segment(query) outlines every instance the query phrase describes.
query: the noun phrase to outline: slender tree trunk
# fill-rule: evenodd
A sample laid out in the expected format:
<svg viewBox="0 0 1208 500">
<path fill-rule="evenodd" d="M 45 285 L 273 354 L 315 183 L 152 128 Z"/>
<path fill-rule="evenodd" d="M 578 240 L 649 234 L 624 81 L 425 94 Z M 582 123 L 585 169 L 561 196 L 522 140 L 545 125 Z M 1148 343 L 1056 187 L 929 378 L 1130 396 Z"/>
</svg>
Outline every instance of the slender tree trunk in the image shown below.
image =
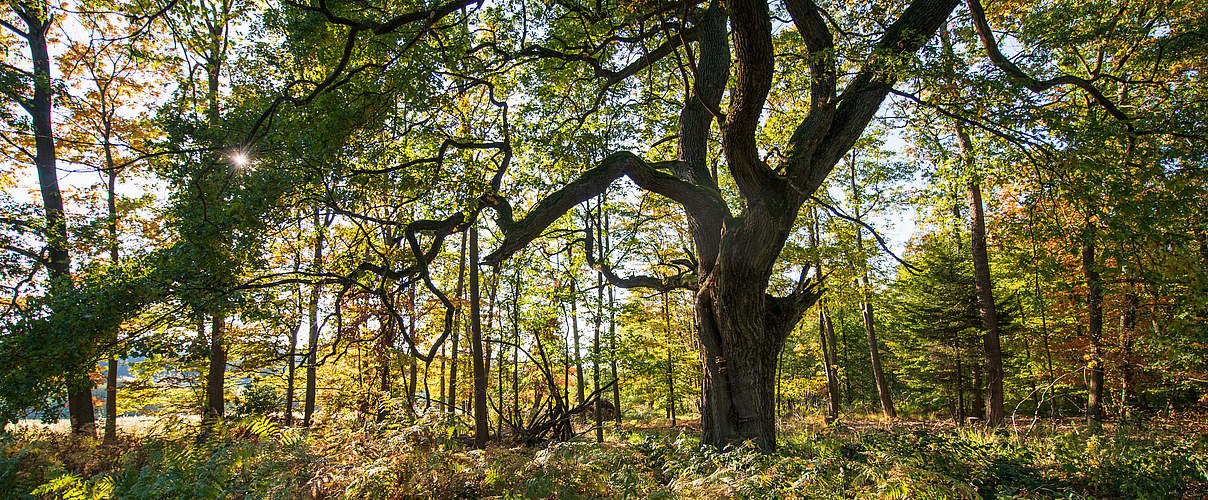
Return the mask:
<svg viewBox="0 0 1208 500">
<path fill-rule="evenodd" d="M 444 412 L 448 411 L 448 407 L 442 405 L 448 401 L 446 383 L 447 383 L 446 374 L 446 367 L 448 358 L 445 346 L 442 344 L 440 351 L 439 384 L 439 397 L 438 401 L 442 403 L 440 411 Z M 456 335 L 456 325 L 453 330 L 454 335 Z"/>
<path fill-rule="evenodd" d="M 883 370 L 874 327 L 873 306 L 868 302 L 866 290 L 862 295 L 861 309 L 865 331 L 868 339 L 871 363 L 879 398 L 884 415 L 890 419 L 897 418 L 887 380 Z M 868 287 L 868 279 L 864 278 L 864 286 Z"/>
<path fill-rule="evenodd" d="M 289 345 L 286 369 L 286 379 L 287 383 L 285 397 L 285 408 L 284 423 L 286 427 L 291 427 L 295 424 L 293 410 L 295 403 L 297 360 L 297 338 L 301 328 L 303 311 L 302 306 L 303 289 L 300 283 L 297 289 L 297 307 L 294 312 L 296 320 L 289 336 Z M 301 249 L 295 251 L 294 272 L 298 272 L 301 266 Z M 301 235 L 301 221 L 298 225 L 299 235 Z"/>
<path fill-rule="evenodd" d="M 982 326 L 984 332 L 983 343 L 985 358 L 986 388 L 986 422 L 990 425 L 1000 425 L 1005 417 L 1005 411 L 1003 397 L 1003 372 L 1000 341 L 999 319 L 992 289 L 992 282 L 987 250 L 982 197 L 980 187 L 972 168 L 973 159 L 972 146 L 968 135 L 960 124 L 955 127 L 964 159 L 969 170 L 969 179 L 966 185 L 968 201 L 970 208 L 971 243 L 975 282 Z"/>
<path fill-rule="evenodd" d="M 210 339 L 211 343 L 209 368 L 207 377 L 206 394 L 206 407 L 203 420 L 210 422 L 224 418 L 225 402 L 225 372 L 227 355 L 225 349 L 225 314 L 215 314 L 212 318 Z"/>
<path fill-rule="evenodd" d="M 1133 351 L 1133 344 L 1136 338 L 1137 312 L 1139 299 L 1132 283 L 1127 283 L 1122 306 L 1120 322 L 1121 381 L 1121 387 L 1120 406 L 1123 412 L 1129 412 L 1136 402 L 1132 361 Z M 1126 268 L 1124 275 L 1128 278 L 1128 273 Z"/>
<path fill-rule="evenodd" d="M 964 395 L 963 372 L 961 359 L 961 351 L 959 347 L 959 339 L 958 344 L 955 365 L 956 402 L 956 409 L 954 416 L 957 426 L 963 425 L 965 418 Z"/>
<path fill-rule="evenodd" d="M 390 359 L 391 350 L 394 348 L 395 335 L 393 321 L 389 319 L 386 320 L 386 329 L 378 339 L 378 364 L 379 390 L 385 398 L 389 398 L 391 390 Z"/>
<path fill-rule="evenodd" d="M 1090 338 L 1092 351 L 1089 356 L 1087 368 L 1089 373 L 1088 387 L 1087 418 L 1093 431 L 1097 431 L 1103 418 L 1102 401 L 1102 394 L 1104 382 L 1104 372 L 1101 341 L 1102 337 L 1102 287 L 1099 274 L 1095 267 L 1097 228 L 1092 215 L 1088 214 L 1085 221 L 1082 248 L 1082 266 L 1087 287 L 1086 304 L 1088 320 L 1088 334 Z"/>
<path fill-rule="evenodd" d="M 479 284 L 479 253 L 478 228 L 476 223 L 470 230 L 469 243 L 469 261 L 471 342 L 473 379 L 473 402 L 475 429 L 474 445 L 479 448 L 484 447 L 489 437 L 489 430 L 487 410 L 487 377 L 482 335 Z"/>
<path fill-rule="evenodd" d="M 582 363 L 581 354 L 580 331 L 578 325 L 578 314 L 577 309 L 578 287 L 577 277 L 572 275 L 571 279 L 572 295 L 572 299 L 570 313 L 572 325 L 573 343 L 573 353 L 576 377 L 576 389 L 577 403 L 581 405 L 585 399 L 585 376 Z"/>
<path fill-rule="evenodd" d="M 782 386 L 784 375 L 784 354 L 783 351 L 777 355 L 776 367 L 775 402 L 775 406 L 778 420 L 782 418 L 784 413 Z"/>
<path fill-rule="evenodd" d="M 519 324 L 521 320 L 519 305 L 519 298 L 522 291 L 521 284 L 520 268 L 517 268 L 515 279 L 513 283 L 512 312 L 513 316 L 512 325 L 512 339 L 515 345 L 512 348 L 512 394 L 513 398 L 512 405 L 512 420 L 517 422 L 521 418 L 520 414 L 519 397 L 520 386 L 519 385 L 519 347 L 521 343 Z"/>
<path fill-rule="evenodd" d="M 379 335 L 374 354 L 377 362 L 378 388 L 379 396 L 377 400 L 379 407 L 374 410 L 377 422 L 383 421 L 388 417 L 390 405 L 388 404 L 391 396 L 391 387 L 390 360 L 395 340 L 395 320 L 387 316 L 381 323 L 383 330 Z"/>
<path fill-rule="evenodd" d="M 603 312 L 603 295 L 604 281 L 602 272 L 596 271 L 596 313 L 594 317 L 592 352 L 593 384 L 593 391 L 597 394 L 594 404 L 595 433 L 597 442 L 603 442 L 603 431 L 601 405 L 603 394 L 599 393 L 600 387 L 600 365 L 601 359 L 599 350 L 600 344 L 600 335 Z M 602 194 L 598 199 L 595 228 L 597 232 L 597 240 L 601 242 L 596 248 L 599 250 L 598 261 L 602 261 L 605 257 L 603 239 L 603 208 L 604 198 Z"/>
<path fill-rule="evenodd" d="M 494 323 L 498 308 L 498 300 L 497 300 L 500 280 L 498 267 L 493 267 L 491 275 L 491 283 L 490 294 L 488 300 L 488 309 L 486 327 L 483 331 L 484 367 L 485 372 L 488 376 L 488 388 L 489 386 L 489 375 L 491 372 L 491 368 L 493 345 L 489 338 L 490 332 L 494 331 Z"/>
<path fill-rule="evenodd" d="M 300 319 L 295 323 L 289 338 L 289 346 L 286 369 L 287 369 L 287 384 L 285 396 L 285 408 L 284 423 L 286 427 L 292 427 L 294 424 L 294 417 L 293 413 L 295 393 L 297 358 L 297 336 L 300 331 L 301 323 Z"/>
<path fill-rule="evenodd" d="M 670 320 L 668 298 L 668 294 L 664 293 L 662 296 L 662 309 L 665 331 L 664 331 L 666 342 L 666 377 L 668 392 L 666 411 L 667 417 L 671 419 L 673 428 L 676 424 L 675 397 L 673 353 L 674 348 L 672 344 L 673 332 Z"/>
<path fill-rule="evenodd" d="M 504 413 L 507 407 L 505 401 L 505 382 L 507 371 L 507 360 L 506 351 L 508 346 L 502 342 L 504 339 L 503 315 L 501 310 L 501 324 L 499 330 L 499 339 L 500 341 L 497 353 L 497 376 L 496 380 L 497 392 L 497 416 L 496 441 L 502 441 L 502 433 L 504 422 Z"/>
<path fill-rule="evenodd" d="M 861 221 L 863 216 L 862 209 L 861 193 L 856 180 L 856 157 L 853 151 L 848 162 L 850 174 L 849 178 L 852 195 L 853 214 L 856 222 L 856 239 L 857 249 L 863 272 L 863 280 L 861 288 L 861 300 L 859 305 L 864 328 L 867 338 L 869 347 L 871 366 L 880 403 L 885 417 L 892 419 L 896 418 L 896 413 L 887 379 L 882 366 L 875 328 L 873 307 L 868 298 L 868 290 L 870 286 L 867 265 L 867 258 L 864 253 Z"/>
<path fill-rule="evenodd" d="M 825 324 L 825 332 L 827 344 L 829 352 L 827 353 L 831 376 L 835 381 L 833 388 L 828 390 L 833 391 L 833 398 L 835 402 L 835 417 L 838 418 L 838 413 L 841 409 L 840 388 L 838 371 L 839 363 L 836 349 L 838 344 L 831 315 L 828 308 L 823 305 L 822 310 L 823 317 Z M 848 389 L 850 393 L 850 385 Z"/>
<path fill-rule="evenodd" d="M 620 385 L 617 364 L 617 355 L 614 287 L 610 284 L 608 288 L 608 329 L 611 378 L 613 382 L 612 393 L 615 421 L 618 427 L 622 424 L 622 411 L 620 401 Z M 603 236 L 600 241 L 604 249 L 604 256 L 611 252 L 610 221 L 609 212 L 604 212 Z"/>
<path fill-rule="evenodd" d="M 303 425 L 309 427 L 312 423 L 316 402 L 316 394 L 319 333 L 318 306 L 322 287 L 316 282 L 311 288 L 308 306 L 308 342 L 306 362 L 306 381 L 307 385 L 304 397 L 304 410 Z M 316 210 L 314 217 L 315 238 L 311 268 L 313 274 L 317 275 L 323 272 L 324 265 L 323 258 L 323 249 L 325 234 L 325 224 L 320 223 L 320 215 Z"/>
<path fill-rule="evenodd" d="M 847 404 L 851 404 L 854 391 L 852 390 L 851 381 L 852 376 L 851 355 L 849 348 L 850 343 L 842 329 L 842 324 L 840 328 L 841 336 L 835 336 L 831 345 L 833 350 L 837 349 L 841 344 L 843 350 L 842 373 L 843 390 L 842 393 Z M 828 327 L 833 330 L 833 323 L 835 318 L 829 314 L 827 315 Z M 845 314 L 843 309 L 839 309 L 838 314 L 838 319 L 841 323 L 844 318 Z M 841 337 L 843 342 L 838 342 Z M 836 356 L 838 355 L 836 350 Z"/>
<path fill-rule="evenodd" d="M 984 397 L 984 387 L 983 370 L 976 365 L 971 367 L 972 377 L 972 403 L 969 415 L 978 417 L 984 420 L 985 418 L 986 403 Z"/>
<path fill-rule="evenodd" d="M 1045 351 L 1046 363 L 1046 367 L 1050 386 L 1055 384 L 1056 375 L 1054 371 L 1049 330 L 1047 319 L 1047 310 L 1044 301 L 1040 283 L 1040 274 L 1038 270 L 1033 273 L 1034 293 L 1036 305 L 1041 321 L 1041 337 Z M 1032 258 L 1034 262 L 1038 262 L 1037 247 L 1038 235 L 1033 235 L 1032 240 Z M 1033 217 L 1031 210 L 1029 210 L 1029 219 Z"/>
<path fill-rule="evenodd" d="M 836 344 L 833 326 L 830 318 L 826 311 L 825 302 L 820 300 L 817 304 L 818 308 L 818 322 L 819 340 L 822 353 L 822 361 L 827 382 L 828 407 L 825 420 L 828 425 L 838 419 L 840 407 L 840 394 L 837 370 L 838 365 L 835 350 Z M 818 249 L 820 240 L 820 224 L 816 207 L 810 207 L 811 222 L 809 226 L 809 239 L 812 253 L 816 255 L 818 260 L 816 273 L 820 276 L 824 275 L 823 267 Z"/>
<path fill-rule="evenodd" d="M 202 421 L 212 421 L 224 418 L 225 402 L 225 379 L 226 359 L 225 330 L 226 322 L 225 311 L 211 312 L 210 361 L 207 376 L 206 409 Z M 219 77 L 225 58 L 225 16 L 227 12 L 223 10 L 223 24 L 212 26 L 210 32 L 211 49 L 207 57 L 206 65 L 208 98 L 207 113 L 210 128 L 216 129 L 221 126 L 221 113 L 219 95 Z"/>
<path fill-rule="evenodd" d="M 455 323 L 455 331 L 452 337 L 448 388 L 449 413 L 455 413 L 457 404 L 457 381 L 459 354 L 459 339 L 461 332 Z M 464 296 L 464 279 L 466 263 L 466 256 L 467 234 L 463 230 L 461 237 L 456 292 L 458 303 L 456 314 L 459 321 L 465 317 L 462 300 Z"/>
<path fill-rule="evenodd" d="M 828 405 L 825 421 L 829 424 L 837 420 L 840 408 L 839 380 L 836 371 L 837 365 L 834 348 L 835 338 L 830 318 L 823 304 L 819 303 L 818 311 L 820 344 L 822 348 L 823 362 L 827 383 Z"/>
<path fill-rule="evenodd" d="M 566 336 L 570 331 L 569 329 L 564 332 L 562 340 L 563 370 L 562 390 L 563 398 L 568 404 L 571 400 L 571 379 L 570 372 L 572 361 L 572 356 L 570 350 L 571 340 Z M 569 315 L 564 303 L 561 307 L 564 316 L 568 322 L 570 314 Z"/>
<path fill-rule="evenodd" d="M 615 423 L 619 426 L 622 424 L 623 415 L 620 400 L 620 385 L 617 366 L 617 353 L 615 321 L 615 298 L 613 289 L 610 285 L 608 292 L 609 324 L 610 358 L 610 369 L 613 382 L 612 393 Z"/>
<path fill-rule="evenodd" d="M 417 364 L 414 356 L 407 356 L 407 361 L 408 379 L 406 383 L 406 397 L 408 405 L 408 409 L 411 415 L 417 415 L 415 402 L 417 382 Z M 416 287 L 413 286 L 408 289 L 409 312 L 408 317 L 409 326 L 412 338 L 416 338 L 416 320 L 419 312 L 416 295 Z"/>
<path fill-rule="evenodd" d="M 118 386 L 118 356 L 119 328 L 115 327 L 111 337 L 112 344 L 107 362 L 106 379 L 106 392 L 104 434 L 103 443 L 108 444 L 116 443 L 116 430 Z M 107 185 L 107 200 L 108 216 L 107 225 L 110 241 L 110 259 L 112 264 L 118 264 L 120 250 L 117 227 L 116 193 L 117 171 L 113 160 L 110 142 L 111 132 L 110 122 L 106 116 L 104 120 L 105 130 L 104 135 L 105 139 L 104 150 L 106 163 Z"/>
</svg>

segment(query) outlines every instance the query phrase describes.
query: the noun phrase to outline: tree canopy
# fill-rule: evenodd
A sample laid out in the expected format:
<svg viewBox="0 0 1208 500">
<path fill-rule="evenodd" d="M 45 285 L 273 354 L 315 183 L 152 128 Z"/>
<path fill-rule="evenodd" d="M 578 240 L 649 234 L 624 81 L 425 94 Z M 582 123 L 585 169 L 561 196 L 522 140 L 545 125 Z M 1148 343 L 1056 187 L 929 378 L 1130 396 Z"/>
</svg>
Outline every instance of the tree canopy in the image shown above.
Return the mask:
<svg viewBox="0 0 1208 500">
<path fill-rule="evenodd" d="M 58 417 L 66 397 L 75 432 L 92 433 L 91 390 L 106 372 L 107 424 L 126 412 L 196 412 L 208 427 L 236 412 L 279 412 L 288 426 L 349 413 L 376 420 L 435 414 L 473 418 L 475 439 L 568 440 L 585 424 L 602 440 L 605 423 L 635 413 L 698 421 L 701 444 L 776 450 L 779 417 L 829 404 L 828 422 L 843 408 L 880 407 L 884 416 L 937 414 L 1001 425 L 1008 414 L 1085 415 L 1092 424 L 1158 408 L 1193 405 L 1204 396 L 1208 231 L 1204 221 L 1207 15 L 1198 0 L 1128 1 L 893 0 L 870 2 L 722 0 L 652 2 L 241 0 L 74 1 L 11 0 L 0 18 L 5 196 L 0 201 L 0 281 L 4 285 L 0 418 Z M 135 368 L 119 385 L 118 364 Z"/>
</svg>

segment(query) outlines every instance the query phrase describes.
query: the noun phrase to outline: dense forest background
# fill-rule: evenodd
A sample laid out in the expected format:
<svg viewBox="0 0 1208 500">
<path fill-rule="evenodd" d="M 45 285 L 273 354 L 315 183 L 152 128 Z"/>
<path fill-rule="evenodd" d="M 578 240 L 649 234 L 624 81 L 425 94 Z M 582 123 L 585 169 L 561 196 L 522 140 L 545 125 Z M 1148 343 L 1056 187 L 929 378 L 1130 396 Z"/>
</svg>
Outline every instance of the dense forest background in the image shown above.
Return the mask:
<svg viewBox="0 0 1208 500">
<path fill-rule="evenodd" d="M 642 455 L 729 467 L 732 449 L 855 461 L 848 449 L 908 449 L 929 442 L 912 425 L 948 429 L 933 454 L 966 453 L 969 439 L 993 447 L 1043 431 L 1079 439 L 1076 453 L 1191 458 L 1165 469 L 1173 482 L 1127 489 L 1082 479 L 1056 486 L 1021 482 L 1022 493 L 1075 490 L 1094 495 L 1195 491 L 1188 481 L 1208 481 L 1201 422 L 1208 403 L 1208 84 L 1208 10 L 1200 0 L 908 1 L 442 2 L 187 0 L 9 0 L 0 14 L 0 156 L 0 361 L 0 417 L 13 424 L 1 440 L 17 474 L 0 474 L 4 489 L 110 495 L 146 483 L 104 471 L 145 466 L 149 439 L 224 471 L 204 480 L 220 496 L 292 496 L 323 481 L 292 476 L 270 495 L 214 456 L 250 437 L 276 448 L 245 448 L 260 460 L 286 449 L 324 456 L 360 438 L 333 430 L 355 428 L 380 438 L 401 428 L 441 451 L 393 450 L 392 456 L 428 456 L 495 443 L 536 447 L 568 441 L 633 442 Z M 78 445 L 100 454 L 33 475 L 20 459 L 34 441 L 61 455 Z M 1167 427 L 1199 444 L 1121 442 L 1096 448 L 1105 421 L 1122 435 Z M 30 437 L 30 420 L 67 418 L 73 437 Z M 484 471 L 480 490 L 428 490 L 429 496 L 481 495 L 507 486 Z M 628 480 L 614 474 L 608 487 L 579 476 L 580 494 L 611 496 Z M 872 424 L 908 434 L 842 440 Z M 761 495 L 691 485 L 686 496 Z M 995 489 L 981 482 L 967 492 L 944 482 L 937 491 L 984 496 Z M 118 425 L 154 417 L 159 430 L 144 432 Z M 600 447 L 599 465 L 632 461 Z M 144 449 L 132 466 L 116 449 Z M 374 497 L 353 480 L 344 495 Z M 821 491 L 858 490 L 820 479 Z M 1089 474 L 1086 463 L 1055 475 Z M 382 496 L 427 496 L 386 488 Z M 973 453 L 968 463 L 1002 464 Z M 1128 473 L 1146 478 L 1149 462 Z"/>
</svg>

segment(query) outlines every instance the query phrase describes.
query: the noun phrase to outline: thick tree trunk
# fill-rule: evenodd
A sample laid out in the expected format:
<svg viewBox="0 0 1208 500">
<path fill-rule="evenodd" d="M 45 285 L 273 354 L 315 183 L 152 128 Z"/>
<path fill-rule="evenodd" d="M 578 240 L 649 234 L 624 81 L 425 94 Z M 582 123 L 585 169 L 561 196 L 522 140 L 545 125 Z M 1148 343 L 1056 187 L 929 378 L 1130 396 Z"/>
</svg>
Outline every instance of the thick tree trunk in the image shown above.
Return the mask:
<svg viewBox="0 0 1208 500">
<path fill-rule="evenodd" d="M 209 367 L 207 375 L 205 410 L 203 420 L 210 422 L 222 419 L 224 415 L 225 405 L 225 371 L 227 357 L 225 347 L 225 314 L 216 314 L 212 317 L 210 341 L 211 342 Z"/>
<path fill-rule="evenodd" d="M 776 297 L 767 294 L 769 279 L 803 204 L 817 191 L 844 153 L 853 146 L 895 83 L 895 72 L 887 69 L 885 55 L 908 56 L 919 49 L 957 5 L 955 0 L 916 0 L 885 30 L 886 34 L 839 95 L 830 28 L 814 2 L 790 0 L 784 3 L 804 41 L 811 62 L 810 113 L 795 129 L 784 151 L 782 165 L 771 168 L 756 137 L 775 74 L 773 27 L 767 1 L 737 0 L 713 3 L 696 20 L 699 53 L 693 83 L 680 114 L 677 159 L 659 170 L 631 153 L 613 153 L 565 187 L 543 198 L 522 220 L 512 220 L 510 207 L 497 206 L 505 241 L 486 260 L 495 265 L 518 251 L 574 206 L 601 194 L 622 174 L 642 188 L 668 197 L 684 207 L 697 261 L 695 278 L 620 278 L 607 269 L 608 280 L 621 286 L 653 288 L 664 291 L 687 285 L 696 291 L 694 304 L 702 353 L 703 374 L 702 445 L 721 447 L 752 440 L 763 451 L 776 448 L 774 394 L 776 360 L 787 335 L 819 294 L 805 276 L 788 296 Z M 742 201 L 740 214 L 734 216 L 708 171 L 709 135 L 728 81 L 733 82 L 721 132 L 722 153 Z M 586 246 L 591 247 L 592 231 L 586 231 Z M 735 61 L 735 74 L 730 78 L 730 60 Z M 592 263 L 598 271 L 606 263 Z"/>
<path fill-rule="evenodd" d="M 63 203 L 57 177 L 56 148 L 53 134 L 52 107 L 52 84 L 50 59 L 46 37 L 52 25 L 49 14 L 23 3 L 14 8 L 27 26 L 26 36 L 33 65 L 33 98 L 25 102 L 34 129 L 35 163 L 47 226 L 50 232 L 47 236 L 48 270 L 51 294 L 70 286 L 70 257 Z M 68 384 L 68 407 L 73 434 L 95 435 L 95 416 L 91 392 L 93 383 L 85 376 L 72 378 Z"/>
<path fill-rule="evenodd" d="M 479 253 L 478 228 L 476 224 L 470 229 L 469 244 L 469 255 L 470 269 L 469 273 L 471 341 L 473 381 L 474 445 L 480 448 L 485 447 L 486 443 L 489 438 L 489 429 L 487 409 L 487 375 L 482 336 L 481 319 L 479 271 Z"/>
<path fill-rule="evenodd" d="M 735 232 L 722 238 L 717 266 L 698 289 L 695 306 L 703 356 L 704 377 L 702 387 L 705 398 L 702 414 L 702 444 L 721 447 L 751 440 L 761 449 L 770 451 L 776 449 L 775 390 L 776 361 L 790 330 L 797 324 L 805 310 L 817 300 L 819 295 L 811 288 L 802 287 L 792 296 L 783 299 L 765 294 L 772 258 L 766 258 L 768 249 L 780 253 L 774 245 L 760 246 L 752 243 L 758 238 L 741 228 L 736 228 Z"/>
<path fill-rule="evenodd" d="M 703 389 L 706 395 L 702 415 L 702 444 L 720 447 L 751 440 L 763 451 L 776 449 L 774 395 L 775 361 L 779 351 L 783 346 L 783 340 L 767 333 L 765 319 L 756 308 L 736 307 L 730 303 L 698 295 L 697 313 L 700 317 L 705 374 Z M 701 295 L 707 294 L 710 290 L 704 289 Z"/>
</svg>

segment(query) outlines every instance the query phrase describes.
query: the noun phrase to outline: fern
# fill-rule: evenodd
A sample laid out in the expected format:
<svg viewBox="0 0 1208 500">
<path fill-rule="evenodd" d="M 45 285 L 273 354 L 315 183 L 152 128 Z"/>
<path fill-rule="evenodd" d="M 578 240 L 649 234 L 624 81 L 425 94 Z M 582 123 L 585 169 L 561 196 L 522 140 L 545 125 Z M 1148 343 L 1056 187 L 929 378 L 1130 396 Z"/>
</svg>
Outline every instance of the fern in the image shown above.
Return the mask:
<svg viewBox="0 0 1208 500">
<path fill-rule="evenodd" d="M 110 498 L 114 490 L 115 482 L 111 476 L 104 476 L 94 481 L 87 481 L 74 474 L 66 473 L 55 478 L 33 490 L 30 495 L 39 496 L 53 496 L 57 498 L 68 500 L 98 500 Z"/>
</svg>

